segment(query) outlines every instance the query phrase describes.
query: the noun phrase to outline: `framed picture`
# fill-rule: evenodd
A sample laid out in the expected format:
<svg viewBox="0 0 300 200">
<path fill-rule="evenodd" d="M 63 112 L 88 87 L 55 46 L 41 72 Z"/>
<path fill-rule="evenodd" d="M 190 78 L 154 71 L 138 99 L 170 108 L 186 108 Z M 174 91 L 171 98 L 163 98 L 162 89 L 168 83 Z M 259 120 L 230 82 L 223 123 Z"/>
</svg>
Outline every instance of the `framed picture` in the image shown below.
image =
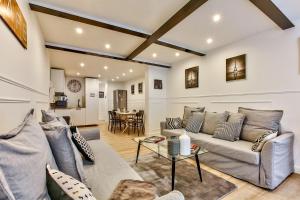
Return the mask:
<svg viewBox="0 0 300 200">
<path fill-rule="evenodd" d="M 103 91 L 99 91 L 99 98 L 104 98 L 104 92 Z"/>
<path fill-rule="evenodd" d="M 27 25 L 24 17 L 18 5 L 16 0 L 0 0 L 0 17 L 24 48 L 27 48 Z"/>
<path fill-rule="evenodd" d="M 135 85 L 131 85 L 131 94 L 134 95 L 135 91 Z"/>
<path fill-rule="evenodd" d="M 198 88 L 199 86 L 199 79 L 198 81 L 199 75 L 199 67 L 197 66 L 195 67 L 193 67 L 185 70 L 185 87 L 186 89 L 193 88 Z"/>
<path fill-rule="evenodd" d="M 162 80 L 155 79 L 154 82 L 154 89 L 163 89 Z"/>
<path fill-rule="evenodd" d="M 229 81 L 246 79 L 246 54 L 245 54 L 226 59 L 226 81 Z"/>
<path fill-rule="evenodd" d="M 143 83 L 138 83 L 138 93 L 141 94 L 143 93 Z"/>
</svg>

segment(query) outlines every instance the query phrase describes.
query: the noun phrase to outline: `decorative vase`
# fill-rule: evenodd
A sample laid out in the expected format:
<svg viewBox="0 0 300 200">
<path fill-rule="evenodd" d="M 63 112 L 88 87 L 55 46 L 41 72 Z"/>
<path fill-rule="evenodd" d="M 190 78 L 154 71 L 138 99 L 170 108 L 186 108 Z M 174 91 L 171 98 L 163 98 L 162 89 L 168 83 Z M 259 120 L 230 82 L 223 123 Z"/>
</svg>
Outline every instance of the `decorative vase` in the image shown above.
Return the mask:
<svg viewBox="0 0 300 200">
<path fill-rule="evenodd" d="M 184 156 L 187 156 L 191 154 L 191 140 L 189 136 L 187 134 L 185 130 L 184 133 L 184 134 L 179 137 L 180 143 L 180 154 Z"/>
<path fill-rule="evenodd" d="M 180 152 L 180 142 L 178 138 L 179 137 L 173 136 L 169 139 L 168 140 L 168 154 L 172 156 L 175 156 L 179 154 Z"/>
</svg>

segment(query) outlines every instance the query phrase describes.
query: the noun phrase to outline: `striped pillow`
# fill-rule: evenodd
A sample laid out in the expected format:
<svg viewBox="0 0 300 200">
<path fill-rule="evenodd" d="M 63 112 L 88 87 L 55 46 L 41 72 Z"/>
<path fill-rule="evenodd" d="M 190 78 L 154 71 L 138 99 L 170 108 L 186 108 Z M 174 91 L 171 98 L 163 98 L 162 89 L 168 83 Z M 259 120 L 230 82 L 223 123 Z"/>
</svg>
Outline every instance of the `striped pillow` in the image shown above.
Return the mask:
<svg viewBox="0 0 300 200">
<path fill-rule="evenodd" d="M 205 114 L 203 113 L 198 112 L 196 113 L 195 113 L 188 119 L 187 124 L 185 128 L 186 131 L 194 133 L 199 133 L 201 129 L 204 119 Z"/>
<path fill-rule="evenodd" d="M 182 122 L 181 118 L 177 117 L 179 118 L 166 118 L 166 128 L 169 129 L 181 129 L 182 127 Z"/>
<path fill-rule="evenodd" d="M 214 132 L 213 138 L 216 138 L 224 140 L 232 141 L 232 142 L 236 140 L 236 136 L 240 130 L 240 123 L 238 122 L 220 122 L 222 123 L 218 123 L 216 128 Z"/>
<path fill-rule="evenodd" d="M 252 147 L 252 151 L 256 152 L 260 152 L 262 150 L 263 146 L 267 141 L 272 139 L 276 137 L 277 137 L 278 133 L 277 131 L 265 131 L 268 133 L 264 133 L 266 134 L 260 136 L 253 145 Z"/>
</svg>

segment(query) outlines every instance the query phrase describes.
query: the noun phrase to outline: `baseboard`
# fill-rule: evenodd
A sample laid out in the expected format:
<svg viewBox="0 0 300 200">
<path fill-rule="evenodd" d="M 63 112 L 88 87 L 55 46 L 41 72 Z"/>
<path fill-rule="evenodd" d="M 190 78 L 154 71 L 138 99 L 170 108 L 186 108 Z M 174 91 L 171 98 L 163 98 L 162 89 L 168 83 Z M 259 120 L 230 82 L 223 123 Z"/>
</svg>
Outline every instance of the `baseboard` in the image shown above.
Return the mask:
<svg viewBox="0 0 300 200">
<path fill-rule="evenodd" d="M 296 164 L 294 168 L 295 168 L 295 173 L 300 174 L 300 166 L 296 166 Z"/>
</svg>

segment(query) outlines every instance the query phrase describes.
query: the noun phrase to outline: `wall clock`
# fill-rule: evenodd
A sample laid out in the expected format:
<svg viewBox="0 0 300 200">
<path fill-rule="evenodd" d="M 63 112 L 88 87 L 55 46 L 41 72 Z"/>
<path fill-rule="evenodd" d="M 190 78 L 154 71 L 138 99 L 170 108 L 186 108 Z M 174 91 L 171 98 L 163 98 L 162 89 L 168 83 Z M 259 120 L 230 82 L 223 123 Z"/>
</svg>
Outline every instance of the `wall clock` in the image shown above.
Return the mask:
<svg viewBox="0 0 300 200">
<path fill-rule="evenodd" d="M 76 93 L 80 91 L 81 89 L 81 85 L 80 81 L 76 80 L 77 79 L 72 79 L 71 81 L 70 79 L 67 85 L 68 88 L 71 92 Z"/>
</svg>

